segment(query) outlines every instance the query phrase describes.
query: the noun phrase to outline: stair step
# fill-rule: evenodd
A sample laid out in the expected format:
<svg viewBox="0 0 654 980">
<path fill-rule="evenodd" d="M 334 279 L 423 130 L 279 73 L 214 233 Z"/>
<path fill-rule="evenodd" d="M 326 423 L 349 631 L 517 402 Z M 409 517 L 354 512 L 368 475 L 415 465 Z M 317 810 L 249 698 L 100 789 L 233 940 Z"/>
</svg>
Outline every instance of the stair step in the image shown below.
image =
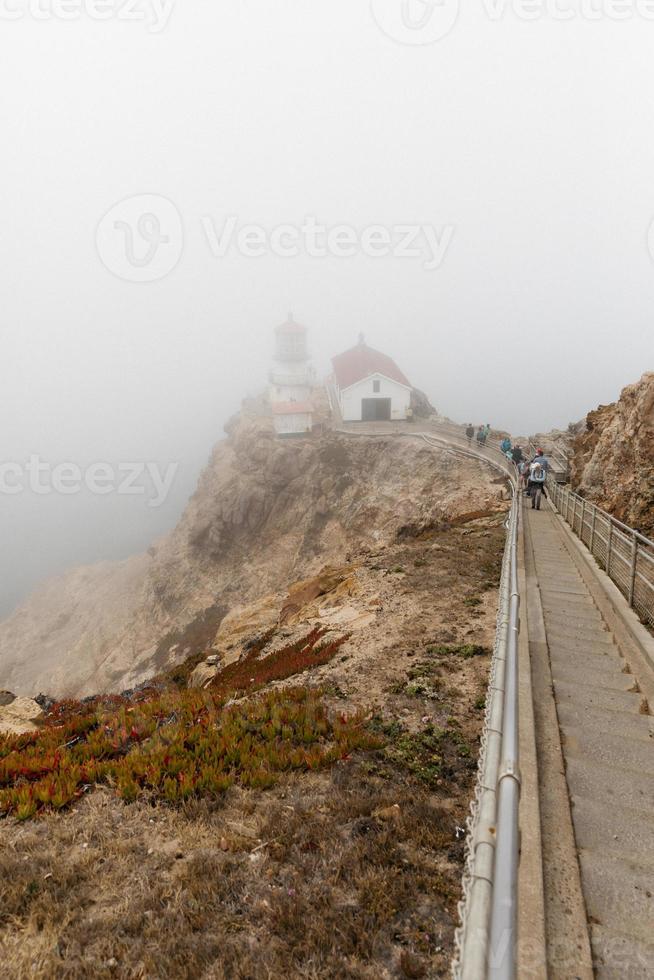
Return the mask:
<svg viewBox="0 0 654 980">
<path fill-rule="evenodd" d="M 567 623 L 561 620 L 553 621 L 546 618 L 545 621 L 546 631 L 548 638 L 572 641 L 581 643 L 610 642 L 612 636 L 608 631 L 589 626 L 585 627 L 577 625 L 573 623 Z"/>
<path fill-rule="evenodd" d="M 577 596 L 588 597 L 588 590 L 583 581 L 569 585 L 564 586 L 558 585 L 555 579 L 546 582 L 539 578 L 539 585 L 541 594 L 543 598 L 566 596 L 566 597 Z"/>
<path fill-rule="evenodd" d="M 636 773 L 623 767 L 618 769 L 613 766 L 587 758 L 569 756 L 565 762 L 568 785 L 573 794 L 596 800 L 601 804 L 623 806 L 649 815 L 654 809 L 654 777 L 645 773 Z"/>
<path fill-rule="evenodd" d="M 606 672 L 616 671 L 621 674 L 625 664 L 616 650 L 594 648 L 590 650 L 572 650 L 553 645 L 550 649 L 550 660 L 552 665 L 557 664 L 563 667 L 570 666 L 574 668 L 582 668 L 588 671 L 587 676 L 589 683 L 595 671 Z"/>
<path fill-rule="evenodd" d="M 594 964 L 598 980 L 650 980 L 654 975 L 654 942 L 641 942 L 612 929 L 593 925 L 591 929 L 591 938 Z"/>
<path fill-rule="evenodd" d="M 559 611 L 569 612 L 573 614 L 578 612 L 583 614 L 587 611 L 599 612 L 593 600 L 589 597 L 580 595 L 572 597 L 559 597 L 558 599 L 550 598 L 542 600 L 544 612 Z"/>
<path fill-rule="evenodd" d="M 651 743 L 654 753 L 654 719 L 648 716 L 621 711 L 612 711 L 608 712 L 600 708 L 591 708 L 586 705 L 567 704 L 557 704 L 559 723 L 561 730 L 582 728 L 590 733 L 595 733 L 599 736 L 606 734 L 612 734 Z"/>
<path fill-rule="evenodd" d="M 633 675 L 621 673 L 619 669 L 611 670 L 602 670 L 578 664 L 564 663 L 552 661 L 552 674 L 555 681 L 560 680 L 568 683 L 619 691 L 633 692 L 637 690 L 636 681 Z"/>
<path fill-rule="evenodd" d="M 579 706 L 640 714 L 642 705 L 646 704 L 646 700 L 642 694 L 604 689 L 599 687 L 586 686 L 582 687 L 559 680 L 554 682 L 557 705 L 564 705 L 571 702 Z"/>
<path fill-rule="evenodd" d="M 604 853 L 580 849 L 579 854 L 583 890 L 590 921 L 646 943 L 652 941 L 652 923 L 654 919 L 654 894 L 651 873 L 647 870 L 643 871 L 636 863 L 611 857 Z"/>
<path fill-rule="evenodd" d="M 607 650 L 619 651 L 611 633 L 590 631 L 583 636 L 573 636 L 565 627 L 546 622 L 547 641 L 550 646 L 554 644 L 574 650 L 603 648 Z"/>
<path fill-rule="evenodd" d="M 590 611 L 581 613 L 572 611 L 565 609 L 550 608 L 544 607 L 544 617 L 546 624 L 563 625 L 570 627 L 579 628 L 584 630 L 589 629 L 601 632 L 607 632 L 607 626 L 601 614 L 597 611 L 594 612 Z"/>
<path fill-rule="evenodd" d="M 654 777 L 654 743 L 650 740 L 645 741 L 615 734 L 603 734 L 599 738 L 597 732 L 580 727 L 567 726 L 563 734 L 563 747 L 566 760 L 570 757 L 585 758 L 621 769 L 632 769 L 632 778 L 636 781 L 643 772 Z"/>
<path fill-rule="evenodd" d="M 613 801 L 601 803 L 596 800 L 572 794 L 571 807 L 577 846 L 588 850 L 597 849 L 617 857 L 621 856 L 654 869 L 654 815 L 647 817 L 639 811 L 631 809 Z"/>
</svg>

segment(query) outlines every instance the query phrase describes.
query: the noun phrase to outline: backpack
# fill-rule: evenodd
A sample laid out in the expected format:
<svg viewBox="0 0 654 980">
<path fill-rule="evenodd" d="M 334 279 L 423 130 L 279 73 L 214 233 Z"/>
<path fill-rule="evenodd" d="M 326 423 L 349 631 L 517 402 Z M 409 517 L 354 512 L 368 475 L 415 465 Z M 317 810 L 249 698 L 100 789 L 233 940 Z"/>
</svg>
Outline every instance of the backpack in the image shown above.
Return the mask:
<svg viewBox="0 0 654 980">
<path fill-rule="evenodd" d="M 544 482 L 545 476 L 542 465 L 539 463 L 535 463 L 532 468 L 531 475 L 531 479 L 536 482 Z"/>
</svg>

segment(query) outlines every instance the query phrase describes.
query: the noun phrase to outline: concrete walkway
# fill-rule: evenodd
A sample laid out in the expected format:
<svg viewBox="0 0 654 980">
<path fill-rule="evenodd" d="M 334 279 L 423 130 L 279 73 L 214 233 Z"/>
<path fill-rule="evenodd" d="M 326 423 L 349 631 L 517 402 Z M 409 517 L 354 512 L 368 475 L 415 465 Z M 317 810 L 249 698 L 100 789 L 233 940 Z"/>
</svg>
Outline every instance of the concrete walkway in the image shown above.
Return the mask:
<svg viewBox="0 0 654 980">
<path fill-rule="evenodd" d="M 529 625 L 535 695 L 542 701 L 536 706 L 540 786 L 549 973 L 553 977 L 587 976 L 587 963 L 578 921 L 584 917 L 596 976 L 613 980 L 639 980 L 654 977 L 654 720 L 635 676 L 576 565 L 565 534 L 553 511 L 547 505 L 539 512 L 524 508 L 527 567 L 532 583 Z M 577 865 L 568 847 L 567 863 L 561 849 L 565 843 L 566 823 L 561 796 L 564 775 Z M 562 765 L 557 775 L 557 757 L 551 746 L 557 724 Z M 553 695 L 555 709 L 548 721 L 546 700 Z M 575 880 L 581 882 L 580 894 L 575 898 Z"/>
</svg>

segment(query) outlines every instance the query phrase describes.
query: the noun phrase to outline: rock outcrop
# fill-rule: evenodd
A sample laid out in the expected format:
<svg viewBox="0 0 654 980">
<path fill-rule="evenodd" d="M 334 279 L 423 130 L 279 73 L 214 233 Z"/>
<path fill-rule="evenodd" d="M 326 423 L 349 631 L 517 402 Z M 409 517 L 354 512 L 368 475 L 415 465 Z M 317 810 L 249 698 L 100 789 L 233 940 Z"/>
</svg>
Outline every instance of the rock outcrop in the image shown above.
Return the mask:
<svg viewBox="0 0 654 980">
<path fill-rule="evenodd" d="M 0 695 L 0 734 L 21 734 L 37 730 L 36 721 L 44 715 L 40 705 L 36 701 L 29 698 L 18 698 L 8 692 L 2 691 Z"/>
<path fill-rule="evenodd" d="M 131 687 L 213 646 L 225 615 L 272 595 L 277 616 L 289 582 L 316 577 L 327 564 L 338 566 L 393 539 L 401 527 L 438 525 L 473 509 L 495 508 L 505 488 L 486 467 L 428 447 L 417 437 L 382 436 L 362 439 L 332 433 L 285 442 L 275 438 L 270 418 L 237 416 L 227 426 L 228 438 L 217 445 L 177 528 L 143 555 L 124 561 L 77 569 L 46 584 L 0 626 L 0 685 L 27 696 L 43 690 L 58 696 L 79 696 Z"/>
<path fill-rule="evenodd" d="M 654 372 L 648 372 L 637 383 L 624 388 L 618 401 L 608 406 L 601 406 L 587 416 L 585 429 L 578 434 L 574 443 L 571 474 L 573 486 L 586 497 L 624 522 L 650 537 L 654 537 Z"/>
</svg>

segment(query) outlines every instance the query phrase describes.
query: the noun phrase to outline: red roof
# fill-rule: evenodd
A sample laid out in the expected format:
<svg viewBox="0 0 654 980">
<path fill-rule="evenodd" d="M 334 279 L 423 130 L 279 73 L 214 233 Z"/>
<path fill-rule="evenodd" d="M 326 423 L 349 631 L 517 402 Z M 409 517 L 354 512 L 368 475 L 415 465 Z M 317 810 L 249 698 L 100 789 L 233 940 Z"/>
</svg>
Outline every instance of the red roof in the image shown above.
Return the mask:
<svg viewBox="0 0 654 980">
<path fill-rule="evenodd" d="M 272 405 L 273 414 L 278 415 L 303 414 L 312 414 L 314 410 L 312 402 L 274 402 Z"/>
<path fill-rule="evenodd" d="M 411 384 L 395 362 L 389 356 L 369 347 L 364 343 L 360 343 L 355 347 L 331 359 L 337 383 L 340 389 L 344 389 L 374 374 L 380 374 L 405 386 L 411 388 Z"/>
</svg>

